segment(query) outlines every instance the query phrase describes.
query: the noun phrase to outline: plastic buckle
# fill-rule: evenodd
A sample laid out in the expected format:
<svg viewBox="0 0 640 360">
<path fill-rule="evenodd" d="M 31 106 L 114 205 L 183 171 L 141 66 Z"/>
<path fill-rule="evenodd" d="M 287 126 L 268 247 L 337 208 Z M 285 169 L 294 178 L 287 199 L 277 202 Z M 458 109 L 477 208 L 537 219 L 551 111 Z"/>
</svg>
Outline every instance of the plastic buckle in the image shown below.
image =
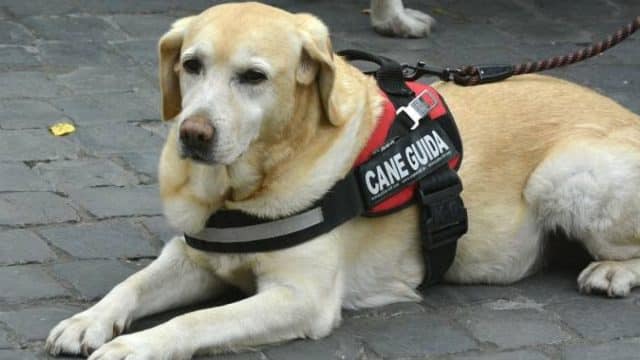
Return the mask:
<svg viewBox="0 0 640 360">
<path fill-rule="evenodd" d="M 438 100 L 429 91 L 425 89 L 420 93 L 412 100 L 406 106 L 402 106 L 397 109 L 396 114 L 397 116 L 402 112 L 404 112 L 412 122 L 410 130 L 415 130 L 420 124 L 420 120 L 427 116 L 431 110 L 435 108 L 438 104 Z M 429 100 L 427 103 L 423 97 L 425 94 Z"/>
<path fill-rule="evenodd" d="M 456 241 L 462 235 L 468 231 L 467 211 L 460 196 L 463 187 L 459 181 L 450 186 L 431 193 L 425 194 L 423 190 L 418 191 L 422 208 L 421 217 L 423 229 L 424 247 L 428 251 Z"/>
</svg>

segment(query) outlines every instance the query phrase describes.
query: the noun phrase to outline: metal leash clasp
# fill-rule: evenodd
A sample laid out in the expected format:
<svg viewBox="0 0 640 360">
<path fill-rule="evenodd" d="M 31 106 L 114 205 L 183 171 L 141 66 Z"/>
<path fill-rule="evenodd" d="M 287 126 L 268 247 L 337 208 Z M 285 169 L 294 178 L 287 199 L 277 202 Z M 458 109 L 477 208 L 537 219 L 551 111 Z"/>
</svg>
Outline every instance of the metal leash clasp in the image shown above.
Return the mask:
<svg viewBox="0 0 640 360">
<path fill-rule="evenodd" d="M 408 64 L 402 64 L 403 74 L 405 79 L 409 81 L 414 81 L 426 75 L 435 75 L 443 81 L 449 81 L 453 80 L 455 74 L 459 73 L 461 71 L 458 69 L 444 68 L 440 68 L 429 66 L 423 61 L 418 61 L 416 65 L 412 66 Z"/>
</svg>

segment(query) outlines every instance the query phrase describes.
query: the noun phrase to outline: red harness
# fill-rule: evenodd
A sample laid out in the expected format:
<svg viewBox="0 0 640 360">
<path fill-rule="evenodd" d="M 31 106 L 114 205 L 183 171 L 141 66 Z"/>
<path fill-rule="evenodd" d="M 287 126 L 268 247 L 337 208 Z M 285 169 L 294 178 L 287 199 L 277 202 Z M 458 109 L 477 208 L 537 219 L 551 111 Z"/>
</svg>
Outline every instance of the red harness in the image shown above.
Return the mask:
<svg viewBox="0 0 640 360">
<path fill-rule="evenodd" d="M 368 161 L 374 152 L 385 144 L 390 129 L 396 117 L 396 109 L 385 93 L 381 90 L 380 92 L 385 99 L 384 108 L 377 125 L 369 140 L 355 161 L 354 168 Z M 414 93 L 419 94 L 426 90 L 428 94 L 423 95 L 423 99 L 428 102 L 432 102 L 435 98 L 437 102 L 429 114 L 431 119 L 436 122 L 441 116 L 447 115 L 448 111 L 439 93 L 432 87 L 428 85 L 416 82 L 406 82 L 407 85 Z M 371 209 L 368 213 L 373 214 L 384 213 L 405 205 L 413 199 L 417 184 L 414 183 L 397 193 L 391 196 Z M 449 161 L 449 167 L 453 169 L 458 168 L 461 156 L 457 155 Z"/>
</svg>

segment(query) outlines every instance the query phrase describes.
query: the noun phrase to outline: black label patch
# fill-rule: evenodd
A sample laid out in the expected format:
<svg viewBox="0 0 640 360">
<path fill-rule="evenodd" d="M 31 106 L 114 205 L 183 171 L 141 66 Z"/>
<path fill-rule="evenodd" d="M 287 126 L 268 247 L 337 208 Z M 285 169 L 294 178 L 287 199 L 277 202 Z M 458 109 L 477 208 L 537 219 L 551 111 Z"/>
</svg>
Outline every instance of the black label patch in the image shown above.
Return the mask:
<svg viewBox="0 0 640 360">
<path fill-rule="evenodd" d="M 424 119 L 418 128 L 397 139 L 393 142 L 386 145 L 368 161 L 358 168 L 357 174 L 365 205 L 369 209 L 405 187 L 429 174 L 445 164 L 457 154 L 455 148 L 446 133 L 437 122 Z"/>
</svg>

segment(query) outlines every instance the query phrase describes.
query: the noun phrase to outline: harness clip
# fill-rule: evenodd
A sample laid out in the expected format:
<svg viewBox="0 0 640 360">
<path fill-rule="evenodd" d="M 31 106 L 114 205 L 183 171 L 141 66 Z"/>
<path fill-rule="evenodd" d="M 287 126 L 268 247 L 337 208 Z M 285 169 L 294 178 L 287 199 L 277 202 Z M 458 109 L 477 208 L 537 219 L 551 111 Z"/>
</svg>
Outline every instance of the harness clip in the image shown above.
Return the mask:
<svg viewBox="0 0 640 360">
<path fill-rule="evenodd" d="M 461 71 L 458 69 L 452 69 L 448 67 L 444 68 L 440 68 L 427 65 L 425 61 L 420 61 L 414 66 L 406 64 L 402 64 L 403 73 L 405 80 L 414 81 L 426 75 L 432 75 L 437 76 L 440 80 L 445 81 L 449 81 L 453 80 L 454 76 Z"/>
<path fill-rule="evenodd" d="M 438 100 L 430 92 L 425 89 L 419 94 L 410 102 L 406 106 L 402 106 L 397 109 L 396 114 L 399 115 L 402 111 L 406 114 L 413 123 L 410 128 L 410 130 L 415 130 L 420 124 L 420 120 L 427 116 L 431 110 L 438 105 Z M 427 94 L 427 100 L 422 97 Z"/>
</svg>

